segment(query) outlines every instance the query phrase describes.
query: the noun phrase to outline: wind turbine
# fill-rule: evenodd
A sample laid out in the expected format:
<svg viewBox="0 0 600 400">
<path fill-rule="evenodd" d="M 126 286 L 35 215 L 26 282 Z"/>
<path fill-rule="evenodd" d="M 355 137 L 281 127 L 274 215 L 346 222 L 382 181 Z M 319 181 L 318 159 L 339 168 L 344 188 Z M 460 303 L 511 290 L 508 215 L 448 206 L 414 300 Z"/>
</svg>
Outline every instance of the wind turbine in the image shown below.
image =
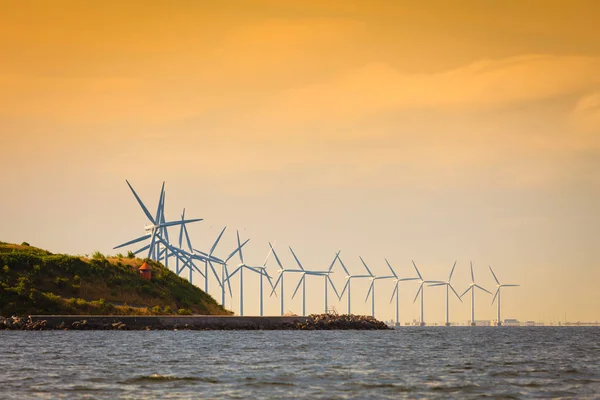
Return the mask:
<svg viewBox="0 0 600 400">
<path fill-rule="evenodd" d="M 284 307 L 284 275 L 287 273 L 302 273 L 305 271 L 302 269 L 297 270 L 293 269 L 287 269 L 283 266 L 272 245 L 269 242 L 269 245 L 278 264 L 280 268 L 277 272 L 279 276 L 278 277 L 272 290 L 270 295 L 272 296 L 275 292 L 278 285 L 281 285 L 280 288 L 281 315 L 283 316 L 285 312 Z"/>
<path fill-rule="evenodd" d="M 371 295 L 371 302 L 372 316 L 375 317 L 375 281 L 383 279 L 394 279 L 395 277 L 394 275 L 390 276 L 375 276 L 368 267 L 366 263 L 360 255 L 359 257 L 361 261 L 368 273 L 370 277 L 371 283 L 365 301 L 366 302 Z"/>
<path fill-rule="evenodd" d="M 388 261 L 389 260 L 385 259 L 386 262 L 395 279 L 394 280 L 395 283 L 394 288 L 390 301 L 390 304 L 393 300 L 395 296 L 396 300 L 395 309 L 395 325 L 398 326 L 399 324 L 399 292 L 398 285 L 399 287 L 399 282 L 404 281 L 417 280 L 420 278 L 399 278 Z"/>
<path fill-rule="evenodd" d="M 424 315 L 424 296 L 425 284 L 436 283 L 440 283 L 440 281 L 432 281 L 424 280 L 417 267 L 414 261 L 415 260 L 411 260 L 414 267 L 419 277 L 418 281 L 420 282 L 419 288 L 413 301 L 413 304 L 421 294 L 420 309 L 420 326 L 425 326 Z"/>
<path fill-rule="evenodd" d="M 449 317 L 449 290 L 453 290 L 452 291 L 461 302 L 462 302 L 462 300 L 451 284 L 451 279 L 456 265 L 456 261 L 455 261 L 452 268 L 447 281 L 438 283 L 431 284 L 428 286 L 446 286 L 446 320 L 445 324 L 446 326 L 450 326 Z"/>
<path fill-rule="evenodd" d="M 130 183 L 126 179 L 126 182 L 144 213 L 152 225 L 146 225 L 144 228 L 147 234 L 114 247 L 116 249 L 120 248 L 149 239 L 151 239 L 150 245 L 143 248 L 148 250 L 148 258 L 156 260 L 158 259 L 158 252 L 155 246 L 157 243 L 157 236 L 161 236 L 160 233 L 166 227 L 201 221 L 203 219 L 196 219 L 177 221 L 163 222 L 162 215 L 164 196 L 164 181 L 155 218 L 151 215 L 147 208 L 133 188 Z M 140 249 L 138 252 L 144 251 Z M 158 241 L 159 244 L 162 241 Z"/>
<path fill-rule="evenodd" d="M 243 316 L 244 315 L 243 306 L 243 272 L 245 268 L 260 275 L 259 293 L 260 307 L 260 316 L 264 315 L 263 314 L 263 276 L 267 276 L 268 280 L 272 287 L 272 282 L 270 277 L 266 271 L 266 264 L 269 258 L 272 251 L 272 247 L 269 252 L 262 266 L 255 267 L 247 265 L 244 260 L 243 253 L 241 247 L 243 246 L 240 241 L 239 232 L 237 232 L 237 237 L 239 252 L 240 263 L 236 269 L 226 278 L 228 282 L 235 274 L 239 272 L 240 276 L 240 315 Z M 244 244 L 250 240 L 248 239 Z"/>
<path fill-rule="evenodd" d="M 351 313 L 351 280 L 354 279 L 371 278 L 371 275 L 351 275 L 342 260 L 338 254 L 338 259 L 343 269 L 346 274 L 346 283 L 342 291 L 338 297 L 340 301 L 347 289 L 348 292 L 347 297 L 347 314 L 350 315 Z"/>
<path fill-rule="evenodd" d="M 301 285 L 303 289 L 302 292 L 302 315 L 305 316 L 306 314 L 306 276 L 323 276 L 325 283 L 325 313 L 327 313 L 327 303 L 328 283 L 331 284 L 337 296 L 337 291 L 331 279 L 330 274 L 332 273 L 331 269 L 332 269 L 335 262 L 336 256 L 327 271 L 312 271 L 304 269 L 302 265 L 294 252 L 290 246 L 290 250 L 293 256 L 299 267 L 303 271 L 302 275 L 294 292 L 292 296 L 292 300 L 294 298 Z"/>
<path fill-rule="evenodd" d="M 493 304 L 497 296 L 498 301 L 497 310 L 497 326 L 501 326 L 501 305 L 500 298 L 501 290 L 499 290 L 503 287 L 517 287 L 521 285 L 515 284 L 500 284 L 500 283 L 490 265 L 489 268 L 497 284 L 496 287 L 497 288 L 496 292 L 492 301 L 492 305 Z"/>
<path fill-rule="evenodd" d="M 472 281 L 468 288 L 465 291 L 460 297 L 462 298 L 467 292 L 471 291 L 471 326 L 475 326 L 475 288 L 477 288 L 490 294 L 490 295 L 493 294 L 486 289 L 480 286 L 475 283 L 474 275 L 473 271 L 472 262 L 470 262 L 470 269 L 471 273 Z"/>
</svg>

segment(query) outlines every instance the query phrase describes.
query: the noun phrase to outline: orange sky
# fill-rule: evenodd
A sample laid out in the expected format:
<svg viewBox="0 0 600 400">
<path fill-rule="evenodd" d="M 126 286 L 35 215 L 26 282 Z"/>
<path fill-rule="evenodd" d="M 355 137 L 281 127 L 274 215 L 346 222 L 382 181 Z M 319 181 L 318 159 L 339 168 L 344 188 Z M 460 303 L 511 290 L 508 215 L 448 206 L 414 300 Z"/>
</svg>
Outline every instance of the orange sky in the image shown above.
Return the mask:
<svg viewBox="0 0 600 400">
<path fill-rule="evenodd" d="M 525 285 L 513 295 L 513 315 L 523 319 L 554 319 L 566 313 L 577 319 L 598 319 L 600 296 L 591 282 L 600 279 L 594 251 L 600 244 L 600 156 L 600 6 L 595 1 L 512 1 L 500 2 L 308 1 L 60 2 L 3 2 L 0 17 L 0 138 L 4 152 L 0 162 L 6 173 L 0 204 L 0 240 L 27 241 L 58 251 L 87 253 L 97 249 L 108 252 L 112 246 L 138 233 L 131 228 L 145 223 L 123 184 L 126 177 L 152 202 L 162 180 L 167 180 L 173 218 L 183 206 L 210 222 L 195 233 L 206 240 L 222 225 L 245 229 L 254 246 L 249 252 L 263 258 L 267 239 L 297 246 L 311 264 L 327 263 L 332 252 L 341 247 L 353 261 L 360 253 L 381 264 L 384 256 L 397 259 L 405 274 L 411 274 L 407 257 L 419 259 L 435 274 L 443 274 L 457 257 L 465 271 L 471 257 L 485 274 L 486 264 L 498 264 L 499 273 Z M 392 308 L 381 300 L 381 317 L 391 317 Z M 406 303 L 405 319 L 416 317 L 417 309 Z M 441 307 L 430 306 L 432 318 L 442 319 Z"/>
</svg>

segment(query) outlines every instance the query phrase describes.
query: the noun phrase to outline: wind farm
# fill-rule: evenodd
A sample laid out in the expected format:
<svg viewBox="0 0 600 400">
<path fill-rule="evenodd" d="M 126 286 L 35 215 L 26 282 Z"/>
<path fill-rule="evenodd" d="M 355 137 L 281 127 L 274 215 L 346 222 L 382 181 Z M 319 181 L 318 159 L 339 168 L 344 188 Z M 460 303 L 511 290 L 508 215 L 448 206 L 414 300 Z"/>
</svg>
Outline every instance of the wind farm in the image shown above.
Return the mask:
<svg viewBox="0 0 600 400">
<path fill-rule="evenodd" d="M 386 258 L 382 256 L 385 273 L 379 275 L 376 269 L 370 267 L 362 256 L 358 256 L 358 273 L 351 273 L 341 256 L 342 250 L 337 250 L 327 268 L 307 269 L 292 247 L 287 246 L 293 262 L 285 264 L 277 253 L 274 243 L 268 243 L 267 254 L 262 263 L 248 260 L 243 251 L 249 244 L 251 238 L 241 239 L 239 230 L 236 231 L 234 247 L 226 251 L 227 257 L 219 258 L 215 254 L 220 243 L 226 233 L 227 227 L 222 228 L 206 252 L 192 244 L 188 226 L 202 222 L 205 218 L 188 218 L 184 208 L 179 219 L 167 221 L 165 209 L 165 182 L 162 183 L 155 215 L 150 214 L 149 209 L 130 182 L 125 181 L 139 207 L 151 224 L 143 227 L 146 234 L 117 245 L 113 249 L 131 248 L 133 254 L 143 253 L 148 259 L 159 262 L 193 284 L 202 288 L 207 293 L 217 293 L 223 307 L 233 299 L 232 282 L 237 282 L 238 300 L 237 315 L 246 316 L 245 303 L 250 295 L 258 304 L 258 316 L 265 316 L 265 301 L 271 299 L 279 301 L 279 315 L 291 314 L 285 308 L 286 300 L 292 301 L 299 295 L 301 307 L 299 315 L 304 316 L 318 311 L 307 309 L 307 297 L 320 292 L 316 287 L 317 278 L 321 279 L 323 305 L 320 311 L 326 313 L 338 311 L 331 307 L 331 294 L 335 294 L 334 301 L 346 303 L 346 314 L 352 314 L 352 299 L 357 293 L 351 290 L 351 281 L 368 283 L 368 288 L 364 301 L 370 303 L 370 316 L 376 317 L 376 283 L 392 282 L 390 303 L 395 302 L 394 326 L 400 326 L 400 283 L 409 284 L 414 281 L 419 284 L 412 303 L 419 301 L 419 326 L 427 325 L 425 317 L 425 287 L 445 287 L 445 326 L 451 326 L 450 313 L 450 292 L 463 304 L 462 297 L 471 291 L 471 314 L 470 325 L 475 326 L 475 289 L 491 294 L 488 290 L 476 283 L 472 263 L 470 269 L 471 282 L 460 296 L 451 282 L 459 261 L 455 261 L 446 280 L 425 279 L 414 260 L 409 260 L 417 276 L 401 277 Z M 497 318 L 494 325 L 501 326 L 500 288 L 519 286 L 515 284 L 501 284 L 490 266 L 491 275 L 496 283 L 496 291 L 491 305 L 497 300 Z M 258 277 L 258 291 L 244 293 L 244 281 L 253 276 Z M 179 230 L 176 245 L 169 240 L 169 228 Z M 290 297 L 284 285 L 290 279 L 295 287 Z M 232 269 L 230 265 L 233 258 L 240 262 Z M 336 269 L 346 275 L 340 276 L 336 284 Z M 268 263 L 272 257 L 277 265 L 269 268 Z M 145 241 L 150 242 L 139 248 L 131 247 Z M 269 294 L 265 297 L 265 288 Z"/>
</svg>

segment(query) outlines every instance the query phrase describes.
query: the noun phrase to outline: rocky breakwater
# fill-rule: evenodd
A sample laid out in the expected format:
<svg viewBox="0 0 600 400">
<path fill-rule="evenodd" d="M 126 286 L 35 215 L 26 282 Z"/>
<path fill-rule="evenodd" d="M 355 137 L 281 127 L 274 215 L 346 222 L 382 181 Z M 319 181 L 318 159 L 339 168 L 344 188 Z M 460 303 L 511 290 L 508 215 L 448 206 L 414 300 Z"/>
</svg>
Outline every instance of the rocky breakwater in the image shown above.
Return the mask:
<svg viewBox="0 0 600 400">
<path fill-rule="evenodd" d="M 314 314 L 307 317 L 292 316 L 278 317 L 222 317 L 200 316 L 179 317 L 175 316 L 148 317 L 138 316 L 33 316 L 28 318 L 15 316 L 0 320 L 0 330 L 376 330 L 389 329 L 386 324 L 370 316 L 326 314 Z"/>
<path fill-rule="evenodd" d="M 383 322 L 378 320 L 371 316 L 344 314 L 340 315 L 334 314 L 311 314 L 306 322 L 296 322 L 292 329 L 307 330 L 382 330 L 391 329 Z"/>
</svg>

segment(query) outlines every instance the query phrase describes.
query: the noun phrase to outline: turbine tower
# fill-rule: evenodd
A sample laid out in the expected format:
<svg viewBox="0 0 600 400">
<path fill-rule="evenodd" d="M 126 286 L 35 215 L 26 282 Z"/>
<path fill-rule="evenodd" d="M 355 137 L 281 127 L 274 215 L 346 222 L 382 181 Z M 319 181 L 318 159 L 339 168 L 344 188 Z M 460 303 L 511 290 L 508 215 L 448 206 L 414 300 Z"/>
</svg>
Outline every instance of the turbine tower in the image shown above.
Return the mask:
<svg viewBox="0 0 600 400">
<path fill-rule="evenodd" d="M 455 261 L 451 270 L 448 280 L 445 282 L 431 284 L 428 286 L 446 286 L 446 320 L 445 324 L 446 326 L 450 326 L 449 317 L 449 290 L 453 290 L 452 291 L 461 302 L 462 302 L 462 300 L 451 284 L 451 279 L 456 265 L 456 261 Z"/>
<path fill-rule="evenodd" d="M 347 289 L 348 292 L 347 297 L 347 314 L 350 315 L 351 313 L 351 283 L 352 279 L 356 279 L 371 278 L 371 275 L 351 275 L 340 257 L 338 255 L 338 259 L 342 267 L 346 274 L 346 282 L 342 291 L 338 297 L 340 301 Z"/>
<path fill-rule="evenodd" d="M 284 275 L 287 273 L 301 273 L 305 272 L 302 269 L 298 270 L 291 269 L 287 269 L 283 266 L 272 245 L 269 242 L 269 245 L 278 264 L 280 268 L 277 272 L 279 276 L 278 277 L 272 290 L 270 296 L 274 295 L 278 285 L 280 285 L 280 297 L 281 295 L 280 301 L 281 313 L 282 317 L 285 313 L 284 304 Z"/>
<path fill-rule="evenodd" d="M 385 279 L 394 279 L 396 276 L 377 276 L 373 274 L 362 257 L 359 255 L 360 260 L 367 271 L 370 277 L 371 282 L 365 301 L 366 303 L 371 295 L 371 305 L 372 317 L 376 316 L 375 315 L 375 281 Z"/>
<path fill-rule="evenodd" d="M 327 313 L 327 302 L 328 282 L 331 284 L 337 296 L 337 291 L 330 277 L 331 272 L 339 251 L 327 271 L 311 271 L 304 269 L 302 265 L 290 246 L 290 250 L 299 267 L 303 271 L 302 275 L 294 292 L 292 296 L 292 300 L 294 298 L 301 285 L 303 289 L 302 292 L 302 315 L 305 316 L 306 314 L 306 276 L 323 276 L 325 283 L 325 290 L 324 294 L 325 298 L 325 313 Z"/>
<path fill-rule="evenodd" d="M 413 301 L 413 304 L 421 294 L 420 305 L 420 326 L 425 326 L 424 315 L 424 296 L 425 284 L 436 283 L 440 283 L 440 281 L 432 281 L 424 280 L 417 267 L 414 261 L 411 260 L 414 267 L 419 277 L 418 282 L 419 280 L 419 288 Z"/>
<path fill-rule="evenodd" d="M 243 253 L 241 247 L 243 246 L 239 240 L 239 231 L 237 235 L 239 251 L 240 263 L 236 269 L 227 277 L 227 281 L 237 273 L 239 272 L 240 276 L 240 315 L 243 316 L 243 270 L 247 269 L 260 275 L 259 292 L 260 311 L 260 316 L 263 316 L 263 277 L 266 276 L 271 287 L 273 287 L 272 283 L 271 278 L 266 271 L 266 264 L 271 254 L 272 248 L 269 252 L 262 266 L 257 266 L 255 267 L 247 265 L 244 260 Z M 244 244 L 248 242 L 248 238 Z"/>
<path fill-rule="evenodd" d="M 491 292 L 475 283 L 474 275 L 473 271 L 472 262 L 470 262 L 470 269 L 471 273 L 472 281 L 468 288 L 465 291 L 460 297 L 462 298 L 467 292 L 471 291 L 471 326 L 475 326 L 475 288 L 477 288 L 490 294 L 491 296 Z"/>
<path fill-rule="evenodd" d="M 500 283 L 490 265 L 489 268 L 497 284 L 496 287 L 497 288 L 496 292 L 492 301 L 492 305 L 493 304 L 497 296 L 498 301 L 497 308 L 497 326 L 501 326 L 501 307 L 500 296 L 501 288 L 504 287 L 517 287 L 521 285 L 515 284 L 500 284 Z"/>
<path fill-rule="evenodd" d="M 399 282 L 404 281 L 417 280 L 420 278 L 399 278 L 390 264 L 386 258 L 385 260 L 388 266 L 394 277 L 394 281 L 395 283 L 393 292 L 390 300 L 390 304 L 396 297 L 395 312 L 395 325 L 398 326 L 399 324 L 399 292 L 398 285 L 399 287 Z"/>
</svg>

